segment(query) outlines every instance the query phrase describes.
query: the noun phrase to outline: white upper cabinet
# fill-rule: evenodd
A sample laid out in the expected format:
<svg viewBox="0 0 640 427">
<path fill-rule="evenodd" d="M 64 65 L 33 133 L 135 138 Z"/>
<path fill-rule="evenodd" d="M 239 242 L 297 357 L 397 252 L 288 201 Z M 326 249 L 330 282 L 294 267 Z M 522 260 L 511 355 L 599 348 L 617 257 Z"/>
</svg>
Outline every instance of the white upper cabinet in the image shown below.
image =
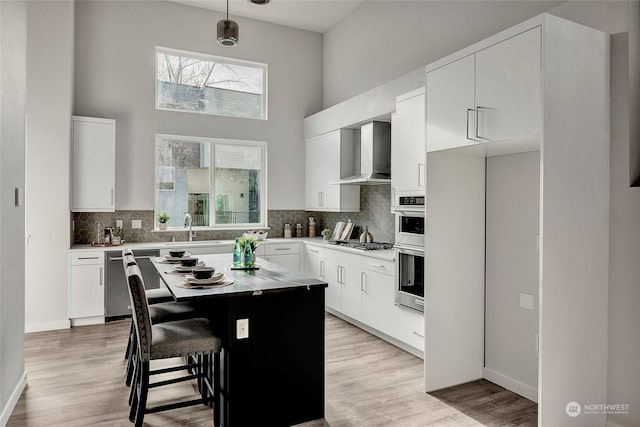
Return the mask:
<svg viewBox="0 0 640 427">
<path fill-rule="evenodd" d="M 428 72 L 426 77 L 427 93 L 426 130 L 427 152 L 495 141 L 530 140 L 538 137 L 541 132 L 541 29 L 537 27 Z"/>
<path fill-rule="evenodd" d="M 476 104 L 478 121 L 476 138 L 482 141 L 498 141 L 533 137 L 541 133 L 541 31 L 538 27 L 476 53 Z"/>
<path fill-rule="evenodd" d="M 73 153 L 72 176 L 72 205 L 71 210 L 75 212 L 115 212 L 115 120 L 73 116 L 72 121 L 72 149 Z"/>
<path fill-rule="evenodd" d="M 331 183 L 354 174 L 354 152 L 359 133 L 353 130 L 341 129 L 306 141 L 305 148 L 305 209 L 316 211 L 347 212 L 359 212 L 360 187 L 356 185 L 339 185 Z"/>
<path fill-rule="evenodd" d="M 473 135 L 475 128 L 475 55 L 470 55 L 428 73 L 426 79 L 427 104 L 426 109 L 426 129 L 427 151 L 432 151 L 474 144 Z"/>
<path fill-rule="evenodd" d="M 425 165 L 425 102 L 424 87 L 398 97 L 396 103 L 396 112 L 392 116 L 392 137 L 391 186 L 394 192 L 419 192 L 424 193 Z"/>
</svg>

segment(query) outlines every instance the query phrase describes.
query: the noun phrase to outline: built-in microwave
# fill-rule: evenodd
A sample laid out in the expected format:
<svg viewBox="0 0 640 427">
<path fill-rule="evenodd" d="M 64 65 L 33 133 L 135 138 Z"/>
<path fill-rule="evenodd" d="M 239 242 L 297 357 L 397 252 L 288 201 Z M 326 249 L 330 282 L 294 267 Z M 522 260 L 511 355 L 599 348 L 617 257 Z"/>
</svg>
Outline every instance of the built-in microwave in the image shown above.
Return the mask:
<svg viewBox="0 0 640 427">
<path fill-rule="evenodd" d="M 412 211 L 396 210 L 395 217 L 395 245 L 414 247 L 420 249 L 424 249 L 425 223 L 424 210 L 416 211 Z"/>
<path fill-rule="evenodd" d="M 424 251 L 395 246 L 396 266 L 396 283 L 395 301 L 397 304 L 411 308 L 418 311 L 424 312 Z"/>
</svg>

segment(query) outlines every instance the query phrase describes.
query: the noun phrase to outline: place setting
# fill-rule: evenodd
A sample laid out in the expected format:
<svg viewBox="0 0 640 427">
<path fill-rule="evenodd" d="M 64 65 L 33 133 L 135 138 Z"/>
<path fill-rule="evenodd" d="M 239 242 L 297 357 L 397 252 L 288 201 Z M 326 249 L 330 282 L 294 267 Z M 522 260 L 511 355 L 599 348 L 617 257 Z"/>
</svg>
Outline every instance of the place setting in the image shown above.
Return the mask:
<svg viewBox="0 0 640 427">
<path fill-rule="evenodd" d="M 206 289 L 226 286 L 232 284 L 234 281 L 230 278 L 226 277 L 223 272 L 216 272 L 214 267 L 202 266 L 191 267 L 191 274 L 185 277 L 185 281 L 178 284 L 175 286 L 188 289 Z"/>
<path fill-rule="evenodd" d="M 171 250 L 168 254 L 161 258 L 160 263 L 173 264 L 180 264 L 184 259 L 188 259 L 192 256 L 184 250 Z"/>
<path fill-rule="evenodd" d="M 184 257 L 180 258 L 179 265 L 175 263 L 172 269 L 165 272 L 165 274 L 186 274 L 191 273 L 194 267 L 201 267 L 205 266 L 205 263 L 197 258 L 193 257 Z"/>
</svg>

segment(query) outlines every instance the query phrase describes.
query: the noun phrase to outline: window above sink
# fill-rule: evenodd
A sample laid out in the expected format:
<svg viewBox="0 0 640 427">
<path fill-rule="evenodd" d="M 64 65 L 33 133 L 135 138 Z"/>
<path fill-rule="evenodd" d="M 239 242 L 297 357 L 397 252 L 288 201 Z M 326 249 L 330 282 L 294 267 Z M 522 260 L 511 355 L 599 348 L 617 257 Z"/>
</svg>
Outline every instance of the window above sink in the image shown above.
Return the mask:
<svg viewBox="0 0 640 427">
<path fill-rule="evenodd" d="M 183 229 L 185 214 L 191 214 L 193 228 L 224 229 L 257 228 L 266 226 L 266 142 L 194 137 L 159 134 L 156 137 L 155 209 L 154 216 L 161 212 L 167 212 L 170 217 L 168 224 L 169 230 Z"/>
</svg>

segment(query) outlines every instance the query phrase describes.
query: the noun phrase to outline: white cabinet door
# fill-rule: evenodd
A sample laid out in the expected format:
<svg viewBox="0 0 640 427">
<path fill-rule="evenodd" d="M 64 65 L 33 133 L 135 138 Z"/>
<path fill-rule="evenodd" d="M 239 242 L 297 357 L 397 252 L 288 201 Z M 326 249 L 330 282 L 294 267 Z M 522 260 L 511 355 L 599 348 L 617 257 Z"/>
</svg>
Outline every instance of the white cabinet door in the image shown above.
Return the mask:
<svg viewBox="0 0 640 427">
<path fill-rule="evenodd" d="M 394 285 L 395 281 L 393 276 L 370 270 L 362 270 L 362 322 L 390 336 L 394 335 Z"/>
<path fill-rule="evenodd" d="M 305 144 L 305 209 L 309 210 L 341 212 L 359 212 L 359 186 L 347 186 L 330 184 L 343 178 L 354 174 L 354 146 L 357 133 L 351 130 L 342 129 L 308 140 Z"/>
<path fill-rule="evenodd" d="M 90 118 L 74 116 L 72 120 L 72 147 L 73 153 L 72 176 L 72 211 L 79 212 L 94 211 L 115 211 L 115 120 Z"/>
<path fill-rule="evenodd" d="M 69 319 L 79 318 L 98 316 L 104 316 L 104 297 L 103 274 L 103 265 L 73 265 L 70 269 L 69 306 Z"/>
<path fill-rule="evenodd" d="M 426 147 L 428 152 L 474 144 L 475 122 L 475 69 L 475 55 L 470 55 L 427 73 L 426 80 Z"/>
<path fill-rule="evenodd" d="M 541 31 L 538 27 L 485 49 L 476 53 L 476 99 L 478 123 L 477 130 L 478 139 L 482 142 L 527 138 L 541 133 Z"/>
<path fill-rule="evenodd" d="M 323 161 L 323 155 L 327 151 L 323 149 L 321 140 L 316 139 L 305 142 L 305 208 L 308 210 L 315 210 L 319 208 L 321 204 L 322 191 L 320 179 L 320 168 L 318 163 Z"/>
<path fill-rule="evenodd" d="M 424 351 L 424 314 L 408 308 L 404 308 L 400 306 L 395 306 L 394 317 L 395 338 L 419 350 Z"/>
<path fill-rule="evenodd" d="M 295 253 L 295 254 L 270 255 L 265 255 L 264 259 L 270 262 L 272 262 L 294 272 L 300 272 L 299 259 L 299 254 Z"/>
<path fill-rule="evenodd" d="M 302 261 L 304 274 L 319 280 L 325 280 L 325 272 L 324 251 L 320 248 L 309 245 L 305 245 L 303 253 L 303 259 Z"/>
<path fill-rule="evenodd" d="M 361 289 L 362 285 L 361 268 L 357 265 L 351 265 L 346 263 L 342 263 L 341 283 L 342 285 L 342 313 L 356 320 L 360 321 L 362 318 L 362 310 L 361 306 L 362 302 Z"/>
<path fill-rule="evenodd" d="M 342 312 L 342 285 L 339 280 L 341 269 L 342 268 L 335 259 L 329 259 L 325 258 L 325 279 L 328 284 L 325 294 L 325 305 L 330 308 L 339 312 Z"/>
<path fill-rule="evenodd" d="M 391 186 L 397 192 L 417 192 L 424 191 L 425 167 L 425 101 L 424 90 L 418 90 L 397 98 L 396 112 L 392 117 L 392 159 Z"/>
</svg>

